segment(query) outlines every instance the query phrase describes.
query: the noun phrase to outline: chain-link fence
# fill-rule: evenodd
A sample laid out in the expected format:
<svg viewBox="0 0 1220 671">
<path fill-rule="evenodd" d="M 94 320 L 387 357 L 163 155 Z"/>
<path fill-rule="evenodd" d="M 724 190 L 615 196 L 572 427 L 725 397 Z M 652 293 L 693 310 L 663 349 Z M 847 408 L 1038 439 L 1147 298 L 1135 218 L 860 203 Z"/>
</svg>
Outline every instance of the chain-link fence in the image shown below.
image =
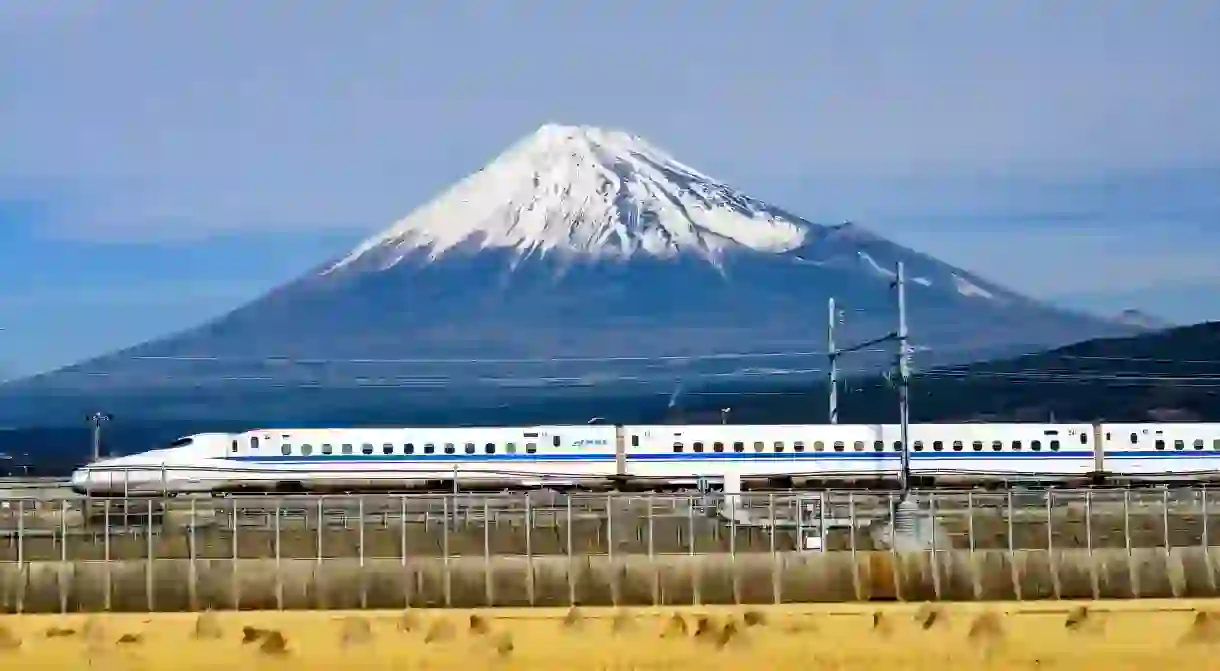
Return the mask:
<svg viewBox="0 0 1220 671">
<path fill-rule="evenodd" d="M 822 491 L 703 496 L 614 494 L 416 495 L 357 495 L 322 497 L 280 497 L 0 500 L 0 562 L 178 559 L 251 559 L 406 558 L 424 556 L 665 555 L 883 549 L 885 527 L 897 498 L 894 493 Z M 1206 488 L 1146 490 L 1072 490 L 1029 492 L 916 492 L 922 516 L 935 519 L 940 531 L 933 539 L 940 550 L 1143 548 L 1214 546 L 1219 499 Z"/>
</svg>

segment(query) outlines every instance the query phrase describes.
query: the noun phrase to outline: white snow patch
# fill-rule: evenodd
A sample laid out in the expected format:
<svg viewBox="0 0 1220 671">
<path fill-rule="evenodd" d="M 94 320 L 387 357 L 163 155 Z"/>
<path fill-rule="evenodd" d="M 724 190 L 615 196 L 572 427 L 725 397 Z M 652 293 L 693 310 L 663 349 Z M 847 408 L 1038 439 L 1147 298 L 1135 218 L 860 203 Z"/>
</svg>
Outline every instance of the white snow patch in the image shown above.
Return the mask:
<svg viewBox="0 0 1220 671">
<path fill-rule="evenodd" d="M 870 255 L 866 252 L 862 251 L 857 252 L 860 259 L 870 266 L 875 271 L 885 277 L 892 279 L 896 279 L 897 275 L 896 269 L 894 270 L 888 269 L 882 266 Z M 924 277 L 908 277 L 908 281 L 927 287 L 932 287 L 932 281 Z"/>
<path fill-rule="evenodd" d="M 438 258 L 467 240 L 478 240 L 482 248 L 511 248 L 520 254 L 562 252 L 601 257 L 629 257 L 637 253 L 666 258 L 690 252 L 715 263 L 725 250 L 735 247 L 780 254 L 801 246 L 811 234 L 809 225 L 783 217 L 763 204 L 682 163 L 638 137 L 620 131 L 548 124 L 508 149 L 486 167 L 474 173 L 378 235 L 369 238 L 326 272 L 343 267 L 373 251 L 389 252 L 380 267 L 391 267 L 414 249 L 427 249 L 431 258 Z"/>
<path fill-rule="evenodd" d="M 962 277 L 956 274 L 952 274 L 955 288 L 958 293 L 964 296 L 971 297 L 976 297 L 988 299 L 995 299 L 994 294 Z"/>
</svg>

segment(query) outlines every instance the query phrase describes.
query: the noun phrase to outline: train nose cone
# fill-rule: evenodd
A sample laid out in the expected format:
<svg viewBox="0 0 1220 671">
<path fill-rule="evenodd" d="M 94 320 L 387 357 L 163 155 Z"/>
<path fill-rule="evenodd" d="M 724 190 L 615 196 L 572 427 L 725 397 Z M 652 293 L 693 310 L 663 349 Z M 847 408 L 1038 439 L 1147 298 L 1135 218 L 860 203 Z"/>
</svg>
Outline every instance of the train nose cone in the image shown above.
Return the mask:
<svg viewBox="0 0 1220 671">
<path fill-rule="evenodd" d="M 89 472 L 84 469 L 78 469 L 72 473 L 70 487 L 73 492 L 80 494 L 86 494 L 88 491 Z"/>
</svg>

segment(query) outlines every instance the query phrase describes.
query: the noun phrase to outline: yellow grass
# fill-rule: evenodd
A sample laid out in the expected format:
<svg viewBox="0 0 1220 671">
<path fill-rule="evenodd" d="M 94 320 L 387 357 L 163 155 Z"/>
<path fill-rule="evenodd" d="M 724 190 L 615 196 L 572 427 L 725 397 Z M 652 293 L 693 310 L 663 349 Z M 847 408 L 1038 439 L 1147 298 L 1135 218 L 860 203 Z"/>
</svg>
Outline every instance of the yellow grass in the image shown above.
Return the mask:
<svg viewBox="0 0 1220 671">
<path fill-rule="evenodd" d="M 196 614 L 34 615 L 0 617 L 0 667 L 19 669 L 176 669 L 279 669 L 302 671 L 313 669 L 517 669 L 571 671 L 582 669 L 879 669 L 1000 669 L 1069 668 L 1073 671 L 1139 669 L 1212 668 L 1220 643 L 1220 601 L 1149 601 L 1127 602 L 779 606 L 764 608 L 423 610 L 344 612 L 236 612 Z"/>
</svg>

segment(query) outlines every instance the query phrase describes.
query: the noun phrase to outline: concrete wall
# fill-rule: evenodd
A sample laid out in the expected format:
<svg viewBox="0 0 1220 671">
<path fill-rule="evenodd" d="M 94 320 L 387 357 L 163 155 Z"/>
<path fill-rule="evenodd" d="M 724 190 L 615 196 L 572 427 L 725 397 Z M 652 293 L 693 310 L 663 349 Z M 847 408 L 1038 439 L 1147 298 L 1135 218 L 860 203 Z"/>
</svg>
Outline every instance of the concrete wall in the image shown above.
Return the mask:
<svg viewBox="0 0 1220 671">
<path fill-rule="evenodd" d="M 509 606 L 745 604 L 836 602 L 885 599 L 910 601 L 961 600 L 1113 599 L 1217 596 L 1219 549 L 1177 548 L 1173 549 L 1026 551 L 946 551 L 934 553 L 846 552 L 596 556 L 526 558 L 518 556 L 391 559 L 286 559 L 110 561 L 0 563 L 0 611 L 12 613 L 274 609 L 317 609 Z"/>
</svg>

